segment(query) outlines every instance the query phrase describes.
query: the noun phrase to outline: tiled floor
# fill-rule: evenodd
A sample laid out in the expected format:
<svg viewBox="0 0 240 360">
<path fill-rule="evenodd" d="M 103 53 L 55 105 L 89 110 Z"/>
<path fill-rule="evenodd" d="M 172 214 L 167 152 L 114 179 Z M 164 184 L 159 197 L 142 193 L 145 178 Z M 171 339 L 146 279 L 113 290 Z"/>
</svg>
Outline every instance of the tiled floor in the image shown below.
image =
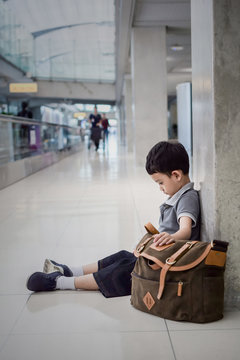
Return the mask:
<svg viewBox="0 0 240 360">
<path fill-rule="evenodd" d="M 196 360 L 201 359 L 236 360 L 240 359 L 240 312 L 227 312 L 223 320 L 209 324 L 202 325 L 167 321 L 141 312 L 130 306 L 130 297 L 106 299 L 98 292 L 68 291 L 32 294 L 25 287 L 27 276 L 34 271 L 41 271 L 44 258 L 48 257 L 74 265 L 90 262 L 124 248 L 130 250 L 144 233 L 143 224 L 150 221 L 157 226 L 159 205 L 164 199 L 157 186 L 152 181 L 143 168 L 135 166 L 131 158 L 126 156 L 123 148 L 117 149 L 114 137 L 110 138 L 109 150 L 105 154 L 101 148 L 97 154 L 92 148 L 89 153 L 83 144 L 82 151 L 1 191 L 0 198 L 0 360 L 56 359 L 107 360 L 161 359 Z"/>
</svg>

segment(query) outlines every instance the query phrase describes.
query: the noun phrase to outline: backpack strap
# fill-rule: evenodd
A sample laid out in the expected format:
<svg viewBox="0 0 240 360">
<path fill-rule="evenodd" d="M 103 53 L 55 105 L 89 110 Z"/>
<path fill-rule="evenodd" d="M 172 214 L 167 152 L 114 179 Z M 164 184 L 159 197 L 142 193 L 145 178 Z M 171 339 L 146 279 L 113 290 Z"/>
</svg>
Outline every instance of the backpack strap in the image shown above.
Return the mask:
<svg viewBox="0 0 240 360">
<path fill-rule="evenodd" d="M 191 269 L 196 266 L 201 262 L 207 257 L 209 253 L 212 248 L 212 245 L 209 243 L 205 249 L 201 256 L 194 261 L 188 264 L 179 266 L 172 265 L 169 269 L 169 271 L 176 272 L 181 271 L 185 271 Z M 147 264 L 154 270 L 157 270 L 164 267 L 164 263 L 154 256 L 152 256 L 145 252 L 143 252 L 139 255 L 149 260 L 151 263 Z M 136 253 L 134 253 L 135 255 L 136 257 Z"/>
<path fill-rule="evenodd" d="M 139 256 L 139 255 L 144 249 L 148 243 L 149 241 L 153 239 L 153 235 L 152 237 L 148 238 L 138 246 L 137 247 L 134 252 L 134 253 L 136 257 Z"/>
<path fill-rule="evenodd" d="M 159 231 L 149 222 L 143 226 L 145 227 L 145 228 L 147 232 L 148 232 L 153 235 L 155 234 L 159 234 Z"/>
<path fill-rule="evenodd" d="M 165 285 L 165 281 L 166 277 L 168 271 L 171 267 L 173 265 L 189 250 L 199 241 L 189 241 L 183 245 L 178 251 L 173 254 L 170 258 L 166 259 L 166 262 L 163 267 L 160 273 L 160 280 L 159 289 L 158 293 L 157 298 L 160 299 L 163 293 Z"/>
</svg>

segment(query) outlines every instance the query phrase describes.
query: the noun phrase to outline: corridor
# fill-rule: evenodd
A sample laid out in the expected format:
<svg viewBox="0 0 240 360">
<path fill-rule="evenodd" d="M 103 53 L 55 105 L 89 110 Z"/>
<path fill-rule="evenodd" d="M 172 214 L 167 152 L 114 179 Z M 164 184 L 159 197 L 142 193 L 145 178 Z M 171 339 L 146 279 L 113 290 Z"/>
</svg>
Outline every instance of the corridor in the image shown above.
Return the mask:
<svg viewBox="0 0 240 360">
<path fill-rule="evenodd" d="M 144 224 L 150 221 L 157 227 L 160 203 L 164 200 L 164 196 L 142 167 L 136 166 L 132 157 L 127 154 L 124 146 L 117 146 L 115 136 L 111 135 L 109 141 L 109 148 L 104 152 L 101 146 L 98 153 L 92 148 L 88 151 L 86 143 L 81 144 L 81 151 L 0 191 L 0 360 L 76 359 L 87 360 L 130 360 L 151 358 L 165 360 L 211 359 L 226 360 L 239 360 L 240 315 L 238 311 L 226 312 L 224 320 L 202 325 L 169 321 L 140 312 L 130 305 L 130 297 L 106 299 L 98 291 L 58 291 L 47 293 L 31 293 L 26 288 L 26 279 L 33 271 L 41 271 L 46 256 L 61 263 L 76 265 L 90 263 L 111 253 L 124 249 L 131 251 L 144 233 Z"/>
</svg>

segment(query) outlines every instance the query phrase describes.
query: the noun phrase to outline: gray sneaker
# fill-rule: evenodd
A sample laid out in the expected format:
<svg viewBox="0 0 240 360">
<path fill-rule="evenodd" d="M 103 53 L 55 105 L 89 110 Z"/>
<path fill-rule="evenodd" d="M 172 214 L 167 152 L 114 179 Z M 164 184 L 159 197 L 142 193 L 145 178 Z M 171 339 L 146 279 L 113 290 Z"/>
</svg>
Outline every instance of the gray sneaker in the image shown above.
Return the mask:
<svg viewBox="0 0 240 360">
<path fill-rule="evenodd" d="M 62 273 L 58 272 L 53 272 L 48 274 L 41 272 L 35 272 L 28 278 L 27 283 L 27 287 L 29 290 L 37 292 L 42 291 L 51 291 L 56 290 L 56 287 L 57 279 L 62 276 Z"/>
<path fill-rule="evenodd" d="M 48 259 L 46 259 L 44 263 L 43 270 L 43 272 L 47 274 L 55 272 L 59 272 L 63 275 L 67 277 L 72 277 L 73 275 L 72 271 L 71 271 L 67 265 L 60 264 L 52 260 Z"/>
</svg>

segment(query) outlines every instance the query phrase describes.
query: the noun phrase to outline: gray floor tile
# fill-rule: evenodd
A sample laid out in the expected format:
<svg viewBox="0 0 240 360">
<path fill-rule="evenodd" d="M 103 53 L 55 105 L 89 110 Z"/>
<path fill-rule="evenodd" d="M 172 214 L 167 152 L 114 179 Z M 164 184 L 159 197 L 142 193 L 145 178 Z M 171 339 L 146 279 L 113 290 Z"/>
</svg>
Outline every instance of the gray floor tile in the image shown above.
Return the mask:
<svg viewBox="0 0 240 360">
<path fill-rule="evenodd" d="M 53 359 L 64 360 L 68 359 L 95 360 L 97 359 L 102 360 L 134 360 L 132 359 L 145 360 L 150 358 L 159 359 L 174 360 L 173 354 L 168 336 L 166 332 L 155 332 L 157 333 L 141 332 L 132 333 L 124 332 L 114 332 L 106 333 L 103 331 L 91 333 L 87 332 L 77 333 L 54 334 L 24 335 L 11 335 L 0 354 L 2 360 L 18 359 L 31 360 Z"/>
<path fill-rule="evenodd" d="M 215 359 L 220 360 L 239 360 L 240 346 L 240 330 L 207 330 L 201 331 L 195 330 L 197 331 L 171 331 L 170 335 L 177 360 L 203 360 L 211 360 Z"/>
<path fill-rule="evenodd" d="M 18 318 L 26 303 L 28 296 L 16 295 L 9 295 L 7 296 L 0 296 L 0 335 L 6 335 L 10 333 Z"/>
<path fill-rule="evenodd" d="M 50 294 L 44 293 L 35 294 L 31 296 L 20 318 L 12 332 L 16 334 L 65 333 L 69 333 L 85 331 L 92 332 L 99 331 L 110 332 L 114 331 L 151 332 L 163 330 L 167 330 L 164 320 L 160 318 L 151 316 L 137 310 L 130 305 L 130 296 L 126 297 L 109 299 L 104 298 L 100 292 L 82 291 L 57 291 Z"/>
<path fill-rule="evenodd" d="M 179 322 L 167 320 L 167 324 L 168 328 L 170 331 L 174 330 L 178 331 L 207 330 L 223 330 L 240 329 L 240 311 L 227 311 L 224 315 L 223 319 L 214 322 L 202 324 L 191 323 L 183 322 Z"/>
</svg>

